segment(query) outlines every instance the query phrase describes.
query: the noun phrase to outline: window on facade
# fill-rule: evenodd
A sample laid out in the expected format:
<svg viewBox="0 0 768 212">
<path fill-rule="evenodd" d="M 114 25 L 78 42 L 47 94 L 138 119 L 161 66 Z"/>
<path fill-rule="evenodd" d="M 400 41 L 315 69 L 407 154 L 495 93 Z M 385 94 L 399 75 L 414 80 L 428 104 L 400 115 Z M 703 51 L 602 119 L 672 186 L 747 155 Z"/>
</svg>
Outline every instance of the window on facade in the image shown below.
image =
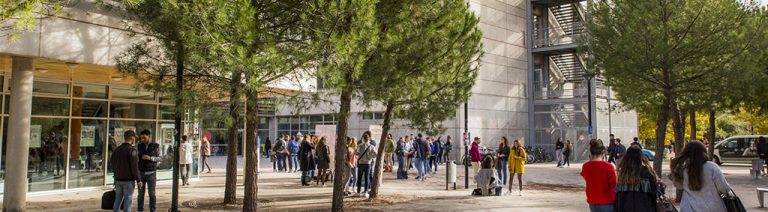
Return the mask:
<svg viewBox="0 0 768 212">
<path fill-rule="evenodd" d="M 69 116 L 69 99 L 57 98 L 33 97 L 32 100 L 32 115 L 37 115 L 58 116 Z"/>
<path fill-rule="evenodd" d="M 73 99 L 72 101 L 73 107 L 72 112 L 72 116 L 79 117 L 106 117 L 107 115 L 108 103 L 105 101 L 93 101 L 89 100 Z"/>
<path fill-rule="evenodd" d="M 41 81 L 34 81 L 33 84 L 33 92 L 36 94 L 50 94 L 66 96 L 69 94 L 68 84 L 66 83 L 49 82 Z"/>
<path fill-rule="evenodd" d="M 113 88 L 112 91 L 112 98 L 124 99 L 141 100 L 155 100 L 155 96 L 153 92 L 137 90 L 133 88 Z"/>
<path fill-rule="evenodd" d="M 363 112 L 362 115 L 362 119 L 365 120 L 374 120 L 383 119 L 384 117 L 382 112 Z"/>
<path fill-rule="evenodd" d="M 73 87 L 73 97 L 90 98 L 102 99 L 106 99 L 108 96 L 107 97 L 108 91 L 108 87 L 105 85 L 100 85 L 80 84 L 74 84 Z"/>
<path fill-rule="evenodd" d="M 110 106 L 110 117 L 113 118 L 143 119 L 155 119 L 155 112 L 156 110 L 155 105 L 151 104 L 123 103 L 119 102 L 112 102 Z"/>
</svg>

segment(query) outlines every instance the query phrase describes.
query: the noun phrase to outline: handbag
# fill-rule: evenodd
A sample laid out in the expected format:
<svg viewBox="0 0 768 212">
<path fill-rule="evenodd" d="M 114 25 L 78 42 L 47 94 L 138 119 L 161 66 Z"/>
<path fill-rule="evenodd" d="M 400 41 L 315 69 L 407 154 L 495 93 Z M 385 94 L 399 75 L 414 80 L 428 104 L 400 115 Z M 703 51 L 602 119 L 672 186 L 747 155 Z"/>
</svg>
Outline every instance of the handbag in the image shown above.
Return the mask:
<svg viewBox="0 0 768 212">
<path fill-rule="evenodd" d="M 745 212 L 747 211 L 744 206 L 740 199 L 735 193 L 733 190 L 728 190 L 730 191 L 726 194 L 721 194 L 721 198 L 722 198 L 725 204 L 727 211 L 728 212 Z"/>
<path fill-rule="evenodd" d="M 661 189 L 657 189 L 657 203 L 656 207 L 658 212 L 678 212 L 674 205 L 665 194 L 665 192 Z"/>
<path fill-rule="evenodd" d="M 116 197 L 116 193 L 113 188 L 113 190 L 108 191 L 103 193 L 101 200 L 101 209 L 106 210 L 112 210 L 115 202 Z M 123 209 L 124 205 L 121 204 L 121 210 Z"/>
</svg>

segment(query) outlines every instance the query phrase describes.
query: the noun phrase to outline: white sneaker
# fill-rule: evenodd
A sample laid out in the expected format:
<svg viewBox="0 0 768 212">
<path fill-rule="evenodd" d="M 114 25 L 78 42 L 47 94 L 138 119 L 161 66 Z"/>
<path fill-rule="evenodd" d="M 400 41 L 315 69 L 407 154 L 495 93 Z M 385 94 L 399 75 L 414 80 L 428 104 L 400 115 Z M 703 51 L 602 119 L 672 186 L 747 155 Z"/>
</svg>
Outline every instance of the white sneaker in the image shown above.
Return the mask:
<svg viewBox="0 0 768 212">
<path fill-rule="evenodd" d="M 519 196 L 523 196 L 523 191 L 519 191 Z"/>
</svg>

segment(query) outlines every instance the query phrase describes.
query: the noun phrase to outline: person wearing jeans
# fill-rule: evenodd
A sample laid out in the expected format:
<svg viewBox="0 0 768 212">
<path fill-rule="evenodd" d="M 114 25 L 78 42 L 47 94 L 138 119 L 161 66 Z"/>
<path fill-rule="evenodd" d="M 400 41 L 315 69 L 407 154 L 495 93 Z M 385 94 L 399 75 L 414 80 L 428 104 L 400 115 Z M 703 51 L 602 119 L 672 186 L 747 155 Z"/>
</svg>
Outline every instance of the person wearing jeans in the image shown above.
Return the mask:
<svg viewBox="0 0 768 212">
<path fill-rule="evenodd" d="M 418 134 L 418 139 L 414 142 L 414 146 L 416 157 L 415 155 L 416 161 L 416 166 L 418 173 L 418 177 L 415 179 L 419 179 L 423 180 L 426 174 L 429 170 L 429 155 L 431 151 L 428 142 L 424 140 L 422 134 Z"/>
<path fill-rule="evenodd" d="M 114 184 L 115 197 L 115 201 L 113 204 L 113 212 L 119 212 L 122 206 L 125 212 L 131 212 L 132 197 L 135 183 L 134 181 L 115 181 Z"/>
<path fill-rule="evenodd" d="M 357 194 L 360 195 L 361 186 L 364 182 L 366 184 L 363 196 L 364 195 L 367 195 L 370 185 L 371 181 L 371 172 L 370 168 L 373 160 L 377 153 L 373 145 L 371 145 L 370 137 L 364 134 L 363 142 L 358 145 L 357 153 L 356 154 L 358 158 L 357 165 Z"/>
<path fill-rule="evenodd" d="M 508 169 L 507 169 L 510 150 L 508 139 L 504 136 L 502 136 L 499 148 L 497 151 L 498 163 L 496 169 L 497 167 L 497 174 L 499 175 L 500 179 L 502 185 L 507 185 L 508 175 Z"/>
<path fill-rule="evenodd" d="M 135 131 L 129 130 L 124 133 L 124 140 L 125 142 L 113 150 L 110 160 L 111 166 L 113 172 L 114 182 L 115 200 L 113 204 L 113 212 L 119 212 L 122 206 L 126 212 L 131 212 L 131 200 L 135 183 L 137 182 L 140 189 L 142 188 L 138 165 L 139 161 L 138 152 L 133 146 L 136 136 Z"/>
<path fill-rule="evenodd" d="M 149 130 L 142 130 L 140 137 L 140 142 L 137 146 L 138 150 L 138 155 L 142 158 L 138 163 L 138 167 L 140 174 L 141 181 L 139 188 L 139 195 L 137 199 L 138 205 L 137 207 L 138 211 L 143 211 L 144 203 L 144 194 L 148 192 L 149 198 L 149 208 L 151 212 L 156 211 L 156 173 L 158 162 L 162 160 L 160 146 L 156 143 L 150 141 L 151 134 Z M 190 147 L 190 163 L 191 161 L 191 145 Z M 186 137 L 185 135 L 182 139 Z"/>
</svg>

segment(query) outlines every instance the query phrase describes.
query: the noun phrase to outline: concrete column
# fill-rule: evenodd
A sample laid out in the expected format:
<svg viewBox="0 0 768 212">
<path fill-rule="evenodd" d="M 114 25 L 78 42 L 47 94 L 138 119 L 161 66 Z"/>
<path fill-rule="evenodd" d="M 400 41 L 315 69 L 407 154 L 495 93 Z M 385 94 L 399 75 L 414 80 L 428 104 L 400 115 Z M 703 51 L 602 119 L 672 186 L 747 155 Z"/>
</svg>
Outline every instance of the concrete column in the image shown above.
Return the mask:
<svg viewBox="0 0 768 212">
<path fill-rule="evenodd" d="M 11 89 L 10 104 L 10 110 L 7 140 L 7 148 L 6 152 L 8 161 L 15 161 L 11 163 L 6 163 L 6 174 L 3 200 L 4 206 L 4 211 L 23 211 L 25 207 L 28 182 L 27 178 L 28 166 L 31 114 L 32 95 L 33 89 L 33 59 L 25 57 L 14 57 L 12 59 Z"/>
</svg>

